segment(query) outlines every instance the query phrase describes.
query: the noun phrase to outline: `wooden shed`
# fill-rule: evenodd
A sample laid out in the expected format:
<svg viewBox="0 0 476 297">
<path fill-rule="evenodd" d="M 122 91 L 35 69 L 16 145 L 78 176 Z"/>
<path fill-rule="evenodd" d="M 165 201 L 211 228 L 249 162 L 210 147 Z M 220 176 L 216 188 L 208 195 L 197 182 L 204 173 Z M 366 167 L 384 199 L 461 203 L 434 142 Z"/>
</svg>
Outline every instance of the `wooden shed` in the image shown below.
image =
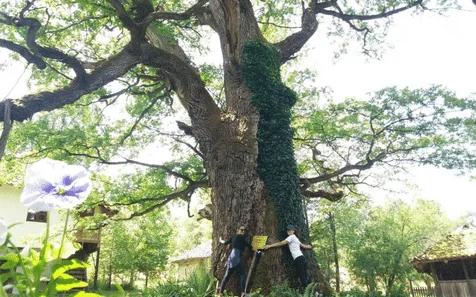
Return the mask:
<svg viewBox="0 0 476 297">
<path fill-rule="evenodd" d="M 437 297 L 476 297 L 476 228 L 466 225 L 428 248 L 424 253 L 413 258 L 412 263 L 415 269 L 422 273 L 430 274 L 433 278 L 435 283 Z"/>
<path fill-rule="evenodd" d="M 170 260 L 171 263 L 176 265 L 178 277 L 181 278 L 187 277 L 189 275 L 198 267 L 202 266 L 206 267 L 209 265 L 209 261 L 211 257 L 212 251 L 212 242 L 211 240 L 199 245 L 192 249 L 182 254 L 177 257 Z"/>
</svg>

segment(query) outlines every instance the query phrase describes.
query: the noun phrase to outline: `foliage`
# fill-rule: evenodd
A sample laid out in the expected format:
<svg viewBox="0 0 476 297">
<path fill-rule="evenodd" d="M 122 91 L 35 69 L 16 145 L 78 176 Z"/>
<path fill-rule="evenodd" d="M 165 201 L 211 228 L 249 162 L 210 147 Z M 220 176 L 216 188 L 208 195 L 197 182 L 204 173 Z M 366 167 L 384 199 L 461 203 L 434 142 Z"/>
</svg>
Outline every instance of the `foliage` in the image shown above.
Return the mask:
<svg viewBox="0 0 476 297">
<path fill-rule="evenodd" d="M 370 292 L 366 292 L 356 289 L 352 289 L 352 290 L 344 292 L 339 293 L 338 297 L 383 297 L 383 295 L 381 292 L 377 291 Z"/>
<path fill-rule="evenodd" d="M 308 3 L 293 1 L 221 1 L 219 6 L 216 1 L 156 1 L 16 0 L 0 3 L 1 46 L 13 51 L 13 58 L 31 64 L 30 94 L 14 100 L 11 116 L 15 123 L 8 142 L 7 154 L 0 168 L 10 172 L 0 177 L 0 182 L 12 181 L 27 163 L 42 157 L 78 161 L 97 172 L 98 190 L 90 206 L 97 204 L 115 205 L 120 211 L 116 219 L 128 219 L 150 213 L 177 198 L 189 203 L 196 190 L 212 185 L 219 203 L 230 203 L 218 193 L 220 183 L 213 179 L 223 173 L 234 175 L 214 159 L 227 151 L 226 145 L 240 138 L 236 131 L 249 131 L 243 144 L 250 146 L 236 155 L 237 160 L 247 160 L 259 173 L 276 205 L 280 240 L 284 237 L 286 224 L 292 223 L 302 228 L 304 240 L 308 237 L 301 195 L 338 201 L 368 177 L 362 173 L 379 165 L 397 168 L 406 163 L 433 164 L 441 167 L 462 169 L 475 167 L 474 103 L 470 98 L 460 99 L 440 87 L 418 90 L 388 88 L 379 92 L 370 100 L 349 99 L 344 103 L 308 104 L 308 98 L 317 95 L 316 89 L 299 91 L 307 95 L 299 105 L 307 109 L 293 113 L 297 95 L 282 83 L 280 67 L 295 57 L 315 33 L 319 24 L 329 24 L 328 36 L 353 36 L 360 40 L 367 54 L 378 48 L 394 14 L 406 11 L 420 12 L 431 6 L 431 1 L 312 1 Z M 223 60 L 221 66 L 211 66 L 201 62 L 209 47 L 216 44 L 221 46 Z M 163 162 L 170 147 L 177 147 L 175 161 Z M 262 185 L 257 175 L 251 172 L 248 182 Z M 296 164 L 292 136 L 296 141 L 300 165 Z M 436 0 L 444 8 L 456 2 L 452 0 Z M 255 202 L 269 193 L 256 191 Z M 260 119 L 257 136 L 255 125 L 259 110 Z M 211 42 L 211 35 L 218 35 L 220 42 Z M 176 122 L 185 112 L 188 117 L 183 122 Z M 262 218 L 265 211 L 249 217 Z M 293 270 L 287 255 L 288 273 Z M 4 111 L 5 103 L 0 101 L 0 111 Z M 240 193 L 242 182 L 233 193 Z M 174 112 L 180 105 L 182 114 Z M 131 245 L 117 245 L 126 249 Z"/>
<path fill-rule="evenodd" d="M 47 216 L 46 231 L 39 252 L 29 246 L 24 247 L 21 253 L 10 239 L 11 235 L 7 234 L 6 239 L 0 247 L 0 261 L 4 262 L 0 267 L 0 269 L 8 271 L 0 275 L 0 296 L 6 296 L 5 290 L 12 289 L 14 295 L 22 297 L 51 297 L 66 293 L 72 289 L 87 287 L 88 284 L 75 278 L 67 273 L 71 269 L 85 269 L 90 265 L 76 259 L 65 259 L 64 248 L 69 215 L 69 209 L 65 221 L 61 242 L 57 247 L 51 242 L 49 234 L 50 230 L 49 216 Z M 85 201 L 91 192 L 92 184 L 89 173 L 84 167 L 76 165 L 70 165 L 60 161 L 44 159 L 33 164 L 28 168 L 25 179 L 25 187 L 20 198 L 21 203 L 38 211 L 47 211 L 55 209 L 68 209 Z M 68 296 L 81 296 L 100 297 L 100 295 L 79 291 Z M 0 234 L 3 240 L 4 234 Z M 2 233 L 7 231 L 2 229 Z"/>
<path fill-rule="evenodd" d="M 286 283 L 282 284 L 274 285 L 269 295 L 269 297 L 282 297 L 280 296 L 287 297 L 296 297 L 301 296 L 301 295 L 297 289 L 289 287 L 289 283 Z"/>
<path fill-rule="evenodd" d="M 178 283 L 169 283 L 158 286 L 154 289 L 149 289 L 145 295 L 147 297 L 192 297 L 191 293 L 190 292 L 187 287 L 182 284 Z"/>
<path fill-rule="evenodd" d="M 40 252 L 30 249 L 27 254 L 22 254 L 13 246 L 14 252 L 0 257 L 0 260 L 5 261 L 0 267 L 0 269 L 9 271 L 0 275 L 2 286 L 17 291 L 19 296 L 26 296 L 30 297 L 41 296 L 58 296 L 61 292 L 66 292 L 74 288 L 79 288 L 86 287 L 87 283 L 76 279 L 67 273 L 71 269 L 85 269 L 89 266 L 88 264 L 74 259 L 70 260 L 65 260 L 59 259 L 60 248 L 53 248 L 49 242 L 42 246 Z M 13 283 L 9 285 L 5 285 L 8 279 L 12 279 Z M 96 294 L 87 294 L 86 296 L 101 296 Z"/>
<path fill-rule="evenodd" d="M 215 280 L 208 269 L 203 266 L 198 266 L 187 279 L 186 282 L 192 294 L 197 297 L 205 297 L 210 296 L 214 292 L 214 288 Z"/>
<path fill-rule="evenodd" d="M 102 230 L 101 257 L 100 270 L 107 271 L 115 275 L 129 275 L 129 286 L 134 286 L 134 275 L 138 272 L 154 275 L 164 268 L 167 262 L 169 251 L 169 238 L 171 229 L 167 222 L 165 213 L 156 212 L 141 217 L 133 221 L 120 221 L 112 222 Z"/>
<path fill-rule="evenodd" d="M 340 103 L 331 103 L 324 108 L 299 112 L 294 119 L 299 147 L 305 156 L 300 163 L 300 170 L 307 176 L 328 176 L 326 188 L 338 191 L 351 190 L 361 181 L 368 178 L 372 173 L 364 173 L 373 170 L 382 172 L 382 178 L 387 179 L 407 164 L 429 164 L 439 167 L 464 170 L 474 168 L 476 157 L 470 147 L 474 146 L 476 140 L 473 122 L 476 114 L 476 106 L 473 98 L 457 98 L 453 92 L 441 86 L 434 86 L 424 89 L 399 89 L 392 87 L 378 91 L 368 100 L 359 100 L 351 97 Z M 340 171 L 343 175 L 335 175 Z M 319 187 L 326 187 L 325 183 Z"/>
<path fill-rule="evenodd" d="M 156 288 L 147 290 L 144 294 L 145 297 L 208 297 L 213 295 L 214 289 L 215 280 L 211 274 L 209 270 L 202 266 L 198 266 L 187 279 L 186 281 L 180 283 L 176 282 L 170 282 L 157 286 Z"/>
<path fill-rule="evenodd" d="M 430 242 L 440 237 L 453 228 L 454 226 L 435 202 L 423 200 L 417 200 L 412 204 L 407 204 L 400 200 L 388 200 L 384 206 L 371 207 L 366 202 L 350 200 L 327 206 L 335 214 L 336 233 L 339 249 L 339 257 L 342 266 L 348 268 L 359 282 L 367 287 L 370 292 L 375 291 L 379 288 L 385 288 L 387 296 L 403 294 L 400 290 L 406 286 L 407 279 L 418 277 L 410 263 L 411 258 L 422 252 Z M 331 241 L 329 231 L 325 231 L 328 225 L 327 218 L 323 215 L 322 220 L 315 222 L 311 228 L 312 239 L 319 242 Z M 322 247 L 316 246 L 321 251 L 317 253 L 323 253 L 322 248 L 330 249 L 326 246 Z M 328 267 L 333 267 L 331 258 Z M 326 263 L 325 259 L 322 263 Z"/>
</svg>

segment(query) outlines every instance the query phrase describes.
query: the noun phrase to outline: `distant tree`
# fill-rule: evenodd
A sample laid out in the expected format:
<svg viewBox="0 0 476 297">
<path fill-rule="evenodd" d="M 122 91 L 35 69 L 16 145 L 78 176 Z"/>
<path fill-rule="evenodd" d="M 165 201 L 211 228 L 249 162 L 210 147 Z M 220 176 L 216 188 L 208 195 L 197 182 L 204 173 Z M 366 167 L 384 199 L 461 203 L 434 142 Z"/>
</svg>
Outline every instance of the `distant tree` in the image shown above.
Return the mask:
<svg viewBox="0 0 476 297">
<path fill-rule="evenodd" d="M 182 216 L 178 218 L 176 217 L 171 217 L 174 219 L 171 223 L 172 230 L 170 242 L 172 256 L 177 256 L 182 253 L 192 249 L 198 245 L 207 241 L 211 240 L 212 228 L 211 221 L 205 219 L 197 220 L 196 210 L 194 217 L 190 218 Z"/>
<path fill-rule="evenodd" d="M 414 203 L 408 204 L 400 200 L 389 199 L 384 206 L 372 206 L 363 198 L 350 197 L 337 203 L 330 203 L 323 201 L 317 204 L 321 214 L 311 226 L 311 237 L 324 272 L 329 271 L 329 279 L 335 278 L 335 267 L 334 253 L 338 252 L 340 266 L 347 269 L 352 280 L 365 286 L 371 292 L 383 287 L 388 294 L 396 287 L 405 286 L 408 279 L 418 280 L 420 277 L 411 266 L 410 260 L 422 251 L 432 242 L 452 230 L 456 225 L 461 224 L 461 220 L 451 221 L 436 202 L 424 200 L 418 200 Z M 335 226 L 335 234 L 331 230 L 329 211 L 333 214 Z M 334 239 L 338 247 L 336 251 L 333 243 Z"/>
<path fill-rule="evenodd" d="M 337 292 L 343 284 L 341 278 L 340 271 L 342 267 L 347 268 L 347 256 L 348 242 L 355 240 L 356 234 L 352 231 L 359 230 L 365 221 L 365 217 L 370 205 L 365 197 L 353 196 L 336 202 L 332 202 L 325 200 L 314 202 L 311 207 L 317 207 L 318 213 L 310 227 L 310 234 L 316 254 L 322 269 L 325 273 L 329 282 L 334 285 Z M 347 278 L 345 285 L 349 285 Z"/>
<path fill-rule="evenodd" d="M 455 226 L 435 202 L 423 200 L 419 200 L 413 205 L 407 204 L 400 200 L 390 200 L 384 206 L 372 208 L 360 228 L 353 230 L 347 230 L 348 234 L 347 238 L 351 239 L 344 243 L 348 257 L 347 263 L 352 273 L 372 291 L 380 287 L 385 288 L 387 297 L 396 286 L 405 286 L 409 275 L 414 271 L 410 263 L 411 258 L 423 251 L 435 239 L 448 233 Z M 354 237 L 349 235 L 354 232 Z"/>
<path fill-rule="evenodd" d="M 100 267 L 110 273 L 106 274 L 111 280 L 113 276 L 129 276 L 129 284 L 133 287 L 137 273 L 142 273 L 146 278 L 146 287 L 150 276 L 156 275 L 165 268 L 168 260 L 171 229 L 164 214 L 157 215 L 152 213 L 143 216 L 133 221 L 116 221 L 112 222 L 102 230 L 104 235 L 101 244 Z"/>
</svg>

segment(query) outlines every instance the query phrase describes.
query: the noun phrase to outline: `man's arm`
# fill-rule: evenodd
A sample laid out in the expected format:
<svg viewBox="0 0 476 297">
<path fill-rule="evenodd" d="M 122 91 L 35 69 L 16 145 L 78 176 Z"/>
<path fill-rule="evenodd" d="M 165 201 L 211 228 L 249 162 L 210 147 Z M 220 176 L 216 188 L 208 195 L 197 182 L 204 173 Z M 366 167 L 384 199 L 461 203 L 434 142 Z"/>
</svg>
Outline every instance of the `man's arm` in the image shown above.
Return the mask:
<svg viewBox="0 0 476 297">
<path fill-rule="evenodd" d="M 312 249 L 312 246 L 310 245 L 305 244 L 301 243 L 300 246 L 301 248 L 306 249 Z"/>
</svg>

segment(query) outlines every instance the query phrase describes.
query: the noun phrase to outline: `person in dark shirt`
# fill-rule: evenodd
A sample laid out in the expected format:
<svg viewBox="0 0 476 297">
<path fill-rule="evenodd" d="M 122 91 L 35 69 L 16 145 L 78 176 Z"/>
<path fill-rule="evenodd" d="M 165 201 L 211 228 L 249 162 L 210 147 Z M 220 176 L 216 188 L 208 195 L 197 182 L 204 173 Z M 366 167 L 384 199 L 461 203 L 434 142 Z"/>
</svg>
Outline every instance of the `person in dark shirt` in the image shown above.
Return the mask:
<svg viewBox="0 0 476 297">
<path fill-rule="evenodd" d="M 232 236 L 229 240 L 225 241 L 220 237 L 220 243 L 225 244 L 232 244 L 232 250 L 228 258 L 227 265 L 227 269 L 224 277 L 221 284 L 220 289 L 219 296 L 223 296 L 223 294 L 226 284 L 234 273 L 236 272 L 240 279 L 240 284 L 242 296 L 245 296 L 245 290 L 246 280 L 247 276 L 241 259 L 244 252 L 247 246 L 252 251 L 252 246 L 246 240 L 244 236 L 246 230 L 244 226 L 240 226 L 237 230 L 237 233 Z"/>
</svg>

